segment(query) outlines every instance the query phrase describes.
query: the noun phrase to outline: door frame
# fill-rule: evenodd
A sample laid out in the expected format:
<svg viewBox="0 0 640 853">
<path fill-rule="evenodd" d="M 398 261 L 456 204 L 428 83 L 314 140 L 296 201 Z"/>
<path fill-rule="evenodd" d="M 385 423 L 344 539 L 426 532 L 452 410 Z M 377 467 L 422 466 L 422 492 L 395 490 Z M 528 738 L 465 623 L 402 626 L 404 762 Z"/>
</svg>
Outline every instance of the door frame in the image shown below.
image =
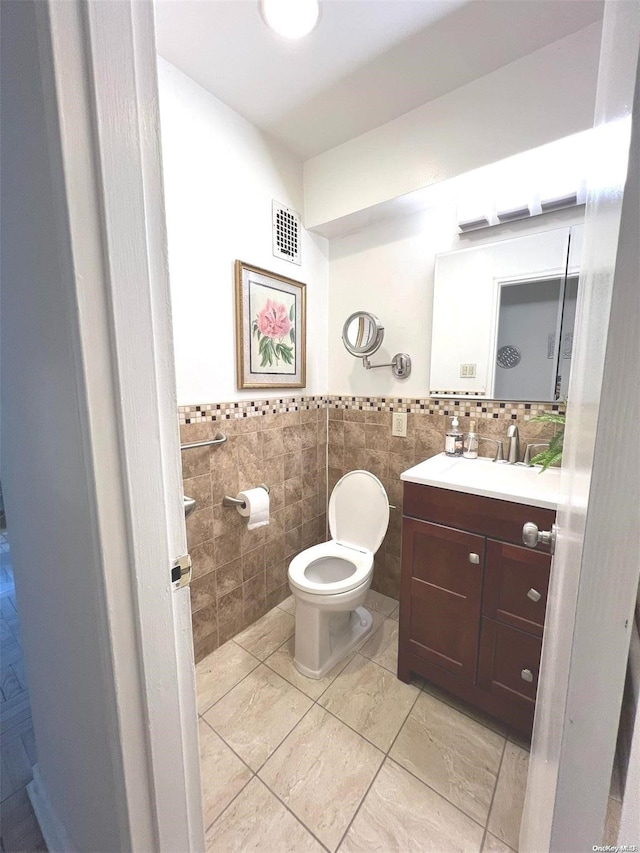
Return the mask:
<svg viewBox="0 0 640 853">
<path fill-rule="evenodd" d="M 164 228 L 152 2 L 121 0 L 117 3 L 49 0 L 38 5 L 43 83 L 50 88 L 52 146 L 60 148 L 64 174 L 51 177 L 68 216 L 81 348 L 77 355 L 87 386 L 87 448 L 95 479 L 97 520 L 105 569 L 104 592 L 109 615 L 127 803 L 132 849 L 164 850 L 197 850 L 203 847 L 193 669 L 185 660 L 192 654 L 187 590 L 174 595 L 169 578 L 170 563 L 185 550 Z M 568 464 L 558 552 L 568 551 L 573 525 L 570 515 L 580 457 L 592 484 L 577 524 L 583 529 L 571 596 L 562 588 L 564 608 L 553 615 L 543 657 L 543 668 L 521 849 L 580 849 L 597 842 L 593 832 L 602 827 L 625 665 L 631 602 L 625 599 L 638 568 L 628 564 L 614 595 L 596 566 L 614 536 L 592 517 L 612 493 L 609 475 L 634 473 L 623 453 L 604 452 L 591 473 L 590 457 L 615 429 L 634 430 L 627 408 L 599 420 L 585 395 L 571 406 L 565 453 Z M 608 1 L 605 17 L 605 58 L 612 62 L 611 45 L 630 42 L 620 22 L 629 6 Z M 622 349 L 611 336 L 600 340 L 601 368 L 613 369 Z M 593 238 L 605 226 L 593 204 L 589 213 Z M 596 751 L 585 750 L 585 733 L 600 732 Z M 592 652 L 604 667 L 594 685 Z M 611 69 L 602 64 L 599 83 L 605 90 Z M 603 215 L 622 208 L 620 193 Z M 628 87 L 629 67 L 618 78 Z M 602 411 L 611 394 L 601 396 L 597 388 Z M 582 311 L 583 349 L 586 318 Z"/>
<path fill-rule="evenodd" d="M 204 846 L 189 588 L 172 590 L 171 567 L 186 550 L 185 532 L 161 163 L 154 17 L 152 0 L 122 0 L 116 3 L 86 0 L 48 1 L 36 5 L 41 74 L 48 105 L 47 130 L 50 149 L 59 155 L 61 168 L 52 167 L 52 178 L 62 220 L 69 231 L 60 230 L 61 253 L 70 250 L 80 342 L 76 360 L 86 382 L 88 468 L 92 468 L 104 571 L 103 579 L 116 691 L 130 849 L 197 851 Z M 37 772 L 31 794 L 40 822 L 53 831 L 56 815 L 47 815 L 47 791 L 39 790 Z"/>
<path fill-rule="evenodd" d="M 599 167 L 607 162 L 610 173 L 590 190 L 586 208 L 583 259 L 581 267 L 558 514 L 558 535 L 550 585 L 531 756 L 520 843 L 522 853 L 536 853 L 541 850 L 582 851 L 601 846 L 638 588 L 640 540 L 637 509 L 640 504 L 640 452 L 637 442 L 627 439 L 640 417 L 640 373 L 638 281 L 638 222 L 640 122 L 640 82 L 638 78 L 640 39 L 640 5 L 607 1 L 605 9 L 594 126 L 602 144 Z M 638 815 L 637 793 L 630 790 L 623 808 Z M 637 844 L 637 838 L 620 838 L 621 843 Z"/>
</svg>

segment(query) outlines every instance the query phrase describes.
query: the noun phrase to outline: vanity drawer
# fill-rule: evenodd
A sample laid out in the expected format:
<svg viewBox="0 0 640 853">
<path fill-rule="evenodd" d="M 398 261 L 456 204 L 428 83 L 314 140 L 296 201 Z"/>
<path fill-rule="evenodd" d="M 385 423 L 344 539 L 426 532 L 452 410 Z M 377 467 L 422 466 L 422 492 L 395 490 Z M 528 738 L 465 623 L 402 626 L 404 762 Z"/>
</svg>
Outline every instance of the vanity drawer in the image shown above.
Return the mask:
<svg viewBox="0 0 640 853">
<path fill-rule="evenodd" d="M 551 556 L 523 547 L 487 540 L 485 578 L 483 596 L 483 615 L 542 638 L 546 607 L 551 561 Z"/>
<path fill-rule="evenodd" d="M 535 523 L 540 530 L 550 530 L 555 520 L 555 511 L 481 496 L 413 483 L 405 482 L 404 488 L 403 511 L 405 515 L 472 532 L 508 542 L 522 545 L 522 526 L 529 521 Z M 536 551 L 549 553 L 548 546 L 538 545 Z"/>
<path fill-rule="evenodd" d="M 478 665 L 478 685 L 494 695 L 519 702 L 533 708 L 535 704 L 542 640 L 531 635 L 490 619 L 483 617 L 481 626 L 480 647 Z"/>
</svg>

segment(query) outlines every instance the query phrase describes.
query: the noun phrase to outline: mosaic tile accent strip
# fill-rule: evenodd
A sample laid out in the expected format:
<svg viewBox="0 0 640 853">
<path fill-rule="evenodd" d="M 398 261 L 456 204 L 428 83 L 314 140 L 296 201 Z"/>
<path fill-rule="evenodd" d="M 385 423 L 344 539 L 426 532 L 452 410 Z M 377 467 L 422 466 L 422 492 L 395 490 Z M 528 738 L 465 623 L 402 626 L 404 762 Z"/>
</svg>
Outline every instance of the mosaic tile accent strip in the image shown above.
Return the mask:
<svg viewBox="0 0 640 853">
<path fill-rule="evenodd" d="M 561 413 L 566 411 L 566 403 L 534 402 L 523 402 L 488 400 L 439 398 L 411 398 L 355 397 L 329 395 L 327 399 L 328 409 L 358 410 L 365 411 L 422 413 L 485 419 L 507 418 L 528 420 L 546 411 Z"/>
<path fill-rule="evenodd" d="M 317 409 L 343 409 L 376 412 L 404 412 L 480 418 L 493 419 L 506 418 L 527 420 L 546 411 L 562 413 L 566 411 L 566 403 L 499 401 L 495 400 L 457 399 L 433 397 L 427 398 L 406 398 L 322 395 L 316 395 L 217 403 L 205 403 L 178 407 L 180 425 L 201 423 Z"/>
<path fill-rule="evenodd" d="M 244 400 L 232 402 L 198 404 L 178 407 L 179 421 L 181 425 L 234 419 L 318 409 L 324 409 L 327 405 L 327 396 L 307 396 L 285 397 L 257 400 Z"/>
</svg>

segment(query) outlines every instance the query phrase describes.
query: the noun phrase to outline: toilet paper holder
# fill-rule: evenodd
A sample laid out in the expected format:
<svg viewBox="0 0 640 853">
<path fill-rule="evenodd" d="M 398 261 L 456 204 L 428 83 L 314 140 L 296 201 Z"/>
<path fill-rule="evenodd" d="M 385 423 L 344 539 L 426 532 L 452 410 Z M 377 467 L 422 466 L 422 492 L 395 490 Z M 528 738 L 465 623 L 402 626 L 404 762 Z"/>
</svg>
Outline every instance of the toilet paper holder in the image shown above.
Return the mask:
<svg viewBox="0 0 640 853">
<path fill-rule="evenodd" d="M 222 503 L 223 507 L 238 507 L 245 508 L 246 505 L 244 501 L 238 498 L 229 496 L 224 496 Z M 268 494 L 270 493 L 269 487 L 265 484 L 260 484 L 259 487 L 265 489 Z"/>
</svg>

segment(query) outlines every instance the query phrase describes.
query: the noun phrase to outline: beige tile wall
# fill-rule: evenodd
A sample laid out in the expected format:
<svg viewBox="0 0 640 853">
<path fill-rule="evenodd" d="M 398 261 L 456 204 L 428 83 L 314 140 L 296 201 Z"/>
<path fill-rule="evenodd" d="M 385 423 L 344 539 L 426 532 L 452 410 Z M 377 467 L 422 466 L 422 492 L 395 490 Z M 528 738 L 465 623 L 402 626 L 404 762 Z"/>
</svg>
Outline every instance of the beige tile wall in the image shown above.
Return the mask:
<svg viewBox="0 0 640 853">
<path fill-rule="evenodd" d="M 195 656 L 198 661 L 288 596 L 287 566 L 292 557 L 303 549 L 326 539 L 326 483 L 327 413 L 325 407 L 279 414 L 263 414 L 226 420 L 182 424 L 180 428 L 182 444 L 213 438 L 220 428 L 229 439 L 224 445 L 182 451 L 184 493 L 197 500 L 197 508 L 187 520 L 188 547 L 193 563 L 191 595 Z M 268 526 L 249 532 L 245 521 L 235 509 L 221 506 L 225 494 L 235 496 L 240 490 L 264 483 L 270 486 L 271 519 Z"/>
<path fill-rule="evenodd" d="M 399 598 L 402 506 L 403 495 L 400 474 L 409 467 L 444 450 L 445 433 L 451 419 L 443 414 L 407 413 L 407 438 L 400 438 L 391 436 L 391 411 L 368 411 L 332 408 L 330 401 L 328 413 L 328 487 L 329 493 L 339 478 L 348 471 L 357 468 L 369 470 L 381 479 L 389 496 L 389 502 L 397 508 L 391 510 L 389 527 L 384 541 L 376 556 L 372 588 L 394 598 Z M 497 415 L 476 418 L 476 430 L 480 436 L 502 439 L 507 452 L 506 433 L 509 424 L 515 422 L 519 429 L 522 453 L 527 442 L 548 441 L 554 430 L 553 425 L 532 421 L 523 415 L 514 418 L 507 412 Z M 491 444 L 480 442 L 480 455 L 492 456 L 496 449 Z M 460 429 L 468 432 L 470 417 L 460 417 Z"/>
<path fill-rule="evenodd" d="M 401 471 L 443 450 L 445 433 L 451 418 L 441 412 L 454 407 L 451 401 L 332 398 L 298 398 L 223 405 L 227 407 L 182 407 L 181 440 L 183 444 L 214 437 L 220 428 L 229 436 L 225 445 L 182 451 L 184 493 L 197 500 L 197 508 L 187 521 L 188 546 L 193 561 L 192 602 L 194 641 L 196 661 L 245 628 L 288 595 L 287 566 L 293 556 L 308 546 L 326 540 L 326 497 L 342 474 L 361 467 L 372 472 L 382 480 L 393 508 L 387 534 L 375 560 L 373 589 L 386 595 L 399 598 L 402 503 Z M 522 450 L 527 442 L 548 441 L 553 434 L 553 425 L 531 421 L 531 416 L 546 408 L 541 404 L 485 404 L 469 401 L 460 413 L 461 429 L 467 432 L 472 411 L 478 435 L 505 440 L 508 424 L 518 423 Z M 250 532 L 237 510 L 222 507 L 222 497 L 266 482 L 271 490 L 271 520 L 269 526 Z M 391 437 L 392 409 L 408 411 L 406 438 Z M 494 449 L 491 444 L 480 444 L 480 455 L 492 456 Z M 275 412 L 269 409 L 301 407 L 301 411 Z M 183 423 L 195 417 L 197 422 Z"/>
</svg>

